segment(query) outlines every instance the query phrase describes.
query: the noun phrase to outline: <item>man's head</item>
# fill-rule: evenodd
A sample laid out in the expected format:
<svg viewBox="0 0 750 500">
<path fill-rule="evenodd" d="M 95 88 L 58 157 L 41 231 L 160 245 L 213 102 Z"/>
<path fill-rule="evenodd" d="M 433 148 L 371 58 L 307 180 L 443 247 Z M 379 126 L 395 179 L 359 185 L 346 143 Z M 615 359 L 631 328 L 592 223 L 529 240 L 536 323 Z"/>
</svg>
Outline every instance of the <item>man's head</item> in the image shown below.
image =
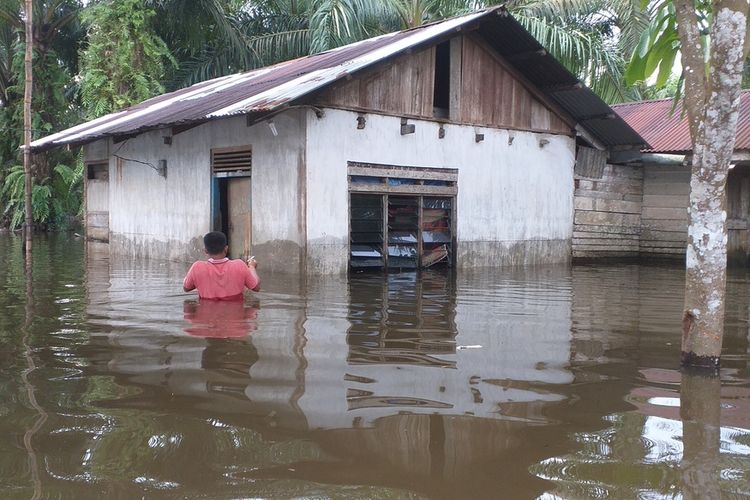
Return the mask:
<svg viewBox="0 0 750 500">
<path fill-rule="evenodd" d="M 219 231 L 213 231 L 206 234 L 203 239 L 205 251 L 208 255 L 213 256 L 222 255 L 222 254 L 226 255 L 228 242 L 225 234 Z"/>
</svg>

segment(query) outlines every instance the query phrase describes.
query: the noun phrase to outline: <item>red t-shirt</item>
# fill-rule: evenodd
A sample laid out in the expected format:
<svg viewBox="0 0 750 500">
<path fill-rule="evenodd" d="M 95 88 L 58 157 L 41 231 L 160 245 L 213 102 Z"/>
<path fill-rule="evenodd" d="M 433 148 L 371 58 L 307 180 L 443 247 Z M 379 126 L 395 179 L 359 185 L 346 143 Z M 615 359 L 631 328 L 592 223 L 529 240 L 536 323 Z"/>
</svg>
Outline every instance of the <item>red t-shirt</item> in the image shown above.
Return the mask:
<svg viewBox="0 0 750 500">
<path fill-rule="evenodd" d="M 256 273 L 250 270 L 245 262 L 239 259 L 231 260 L 226 258 L 218 260 L 198 261 L 193 264 L 185 277 L 183 285 L 188 289 L 197 288 L 200 298 L 207 299 L 229 300 L 242 298 L 245 287 L 252 289 L 258 287 L 259 281 Z"/>
</svg>

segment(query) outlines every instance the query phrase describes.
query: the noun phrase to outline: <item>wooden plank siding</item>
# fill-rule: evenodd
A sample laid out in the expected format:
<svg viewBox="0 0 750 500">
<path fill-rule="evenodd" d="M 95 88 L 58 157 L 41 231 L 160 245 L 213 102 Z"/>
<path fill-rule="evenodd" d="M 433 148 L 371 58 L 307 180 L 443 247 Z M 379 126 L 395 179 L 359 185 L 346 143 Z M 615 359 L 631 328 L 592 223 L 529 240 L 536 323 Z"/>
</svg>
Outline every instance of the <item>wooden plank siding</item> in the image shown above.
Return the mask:
<svg viewBox="0 0 750 500">
<path fill-rule="evenodd" d="M 750 256 L 750 165 L 738 165 L 730 170 L 727 182 L 728 246 L 728 259 L 741 263 L 747 264 Z"/>
<path fill-rule="evenodd" d="M 499 56 L 483 43 L 472 37 L 463 37 L 462 43 L 461 78 L 461 91 L 462 97 L 460 114 L 458 118 L 460 122 L 527 130 L 545 131 L 569 135 L 571 128 L 561 117 L 554 113 L 534 96 L 531 90 L 513 74 L 509 68 L 501 63 Z"/>
<path fill-rule="evenodd" d="M 641 228 L 642 172 L 639 168 L 607 164 L 604 168 L 600 178 L 589 178 L 575 174 L 575 207 L 573 241 L 573 257 L 577 259 L 609 257 L 638 257 L 640 249 L 639 245 Z"/>
<path fill-rule="evenodd" d="M 378 111 L 388 114 L 433 117 L 433 108 L 435 49 L 431 47 L 419 52 L 405 55 L 392 62 L 323 92 L 316 100 L 316 105 Z"/>
<path fill-rule="evenodd" d="M 642 227 L 640 246 L 642 255 L 646 256 L 669 257 L 680 257 L 685 255 L 687 239 L 688 214 L 687 210 L 690 185 L 690 171 L 688 167 L 680 166 L 644 165 Z"/>
<path fill-rule="evenodd" d="M 372 69 L 321 92 L 312 102 L 317 106 L 347 109 L 356 111 L 381 113 L 390 115 L 428 119 L 454 123 L 567 135 L 573 135 L 574 121 L 548 102 L 544 102 L 545 98 L 508 65 L 482 41 L 469 36 L 457 36 L 450 40 L 450 79 L 449 118 L 436 116 L 433 105 L 435 81 L 435 47 L 405 54 L 390 62 Z"/>
</svg>

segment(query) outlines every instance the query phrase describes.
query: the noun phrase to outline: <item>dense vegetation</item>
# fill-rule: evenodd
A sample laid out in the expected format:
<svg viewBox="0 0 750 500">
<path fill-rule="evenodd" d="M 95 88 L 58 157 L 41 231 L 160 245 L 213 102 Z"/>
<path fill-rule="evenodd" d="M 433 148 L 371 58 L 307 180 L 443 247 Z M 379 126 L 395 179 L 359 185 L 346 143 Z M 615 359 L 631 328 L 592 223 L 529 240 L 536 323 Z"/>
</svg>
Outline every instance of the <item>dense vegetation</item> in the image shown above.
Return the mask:
<svg viewBox="0 0 750 500">
<path fill-rule="evenodd" d="M 37 138 L 127 106 L 157 94 L 216 77 L 320 51 L 376 35 L 418 25 L 502 2 L 551 52 L 609 103 L 639 98 L 643 88 L 624 86 L 625 61 L 631 57 L 648 22 L 639 0 L 517 0 L 503 2 L 486 0 L 147 0 L 33 0 L 34 44 L 33 137 Z M 0 0 L 0 170 L 0 226 L 18 227 L 22 220 L 23 176 L 19 146 L 22 141 L 24 21 L 23 0 Z M 68 228 L 80 211 L 83 168 L 79 152 L 60 149 L 35 156 L 33 170 L 33 216 L 38 228 Z"/>
</svg>

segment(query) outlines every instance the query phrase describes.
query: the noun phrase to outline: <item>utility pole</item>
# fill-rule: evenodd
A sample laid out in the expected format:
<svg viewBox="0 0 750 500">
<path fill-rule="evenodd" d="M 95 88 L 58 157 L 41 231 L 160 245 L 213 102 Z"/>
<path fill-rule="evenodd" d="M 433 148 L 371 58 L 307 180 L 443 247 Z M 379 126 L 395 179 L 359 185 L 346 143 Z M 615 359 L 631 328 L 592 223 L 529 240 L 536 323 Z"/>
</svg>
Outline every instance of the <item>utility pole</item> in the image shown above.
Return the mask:
<svg viewBox="0 0 750 500">
<path fill-rule="evenodd" d="M 33 77 L 32 68 L 33 46 L 33 23 L 32 0 L 25 0 L 25 39 L 26 43 L 25 58 L 25 81 L 24 104 L 24 137 L 23 160 L 25 179 L 25 210 L 24 237 L 25 253 L 27 265 L 31 263 L 32 247 L 32 230 L 33 224 L 32 201 L 32 191 L 31 152 L 30 148 L 31 138 L 31 125 L 32 91 Z"/>
</svg>

